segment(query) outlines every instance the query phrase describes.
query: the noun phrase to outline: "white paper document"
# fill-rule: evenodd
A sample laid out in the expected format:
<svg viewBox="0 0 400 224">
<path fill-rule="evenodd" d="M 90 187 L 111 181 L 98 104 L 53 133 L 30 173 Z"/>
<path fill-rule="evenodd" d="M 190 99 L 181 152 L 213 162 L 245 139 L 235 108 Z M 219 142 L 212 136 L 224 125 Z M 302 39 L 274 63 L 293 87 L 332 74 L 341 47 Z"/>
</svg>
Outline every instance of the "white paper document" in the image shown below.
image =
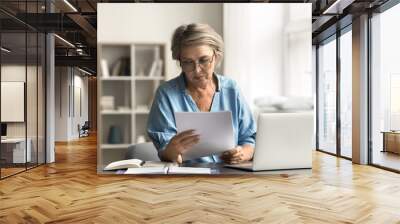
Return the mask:
<svg viewBox="0 0 400 224">
<path fill-rule="evenodd" d="M 139 168 L 128 168 L 126 172 L 123 174 L 167 174 L 168 168 L 169 167 L 141 167 Z"/>
<path fill-rule="evenodd" d="M 168 174 L 211 174 L 211 170 L 210 168 L 206 168 L 190 167 L 169 167 L 168 172 Z"/>
<path fill-rule="evenodd" d="M 174 166 L 166 167 L 168 166 L 164 167 L 145 167 L 133 168 L 129 168 L 123 173 L 126 174 L 211 174 L 211 169 L 209 168 L 186 167 L 178 167 Z"/>
<path fill-rule="evenodd" d="M 205 156 L 209 156 L 213 154 L 220 154 L 235 147 L 233 126 L 232 121 L 232 116 L 230 111 L 223 111 L 219 112 L 175 112 L 175 117 L 178 133 L 190 129 L 194 129 L 196 133 L 200 135 L 199 143 L 195 145 L 182 156 L 184 160 L 189 160 Z"/>
</svg>

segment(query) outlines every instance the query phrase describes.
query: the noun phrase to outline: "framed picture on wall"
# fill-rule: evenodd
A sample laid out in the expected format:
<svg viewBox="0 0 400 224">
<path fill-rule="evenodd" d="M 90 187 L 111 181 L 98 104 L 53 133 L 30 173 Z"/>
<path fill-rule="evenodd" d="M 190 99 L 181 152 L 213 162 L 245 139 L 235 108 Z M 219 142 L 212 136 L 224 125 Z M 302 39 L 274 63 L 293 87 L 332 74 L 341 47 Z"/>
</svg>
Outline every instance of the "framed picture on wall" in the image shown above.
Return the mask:
<svg viewBox="0 0 400 224">
<path fill-rule="evenodd" d="M 25 82 L 1 82 L 1 122 L 24 122 L 24 114 L 25 110 L 24 106 L 25 96 Z"/>
</svg>

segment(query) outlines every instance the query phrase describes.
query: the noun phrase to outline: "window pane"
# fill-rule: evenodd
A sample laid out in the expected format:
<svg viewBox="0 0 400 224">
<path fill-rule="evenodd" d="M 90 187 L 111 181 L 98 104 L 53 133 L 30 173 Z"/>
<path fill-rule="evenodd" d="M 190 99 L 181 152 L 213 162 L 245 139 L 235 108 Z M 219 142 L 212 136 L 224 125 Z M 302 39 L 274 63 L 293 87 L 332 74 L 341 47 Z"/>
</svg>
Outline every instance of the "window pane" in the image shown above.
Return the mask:
<svg viewBox="0 0 400 224">
<path fill-rule="evenodd" d="M 319 66 L 318 77 L 318 108 L 319 117 L 318 126 L 318 145 L 320 150 L 322 150 L 333 153 L 336 153 L 336 41 L 334 40 L 322 45 L 318 49 L 318 62 Z"/>
<path fill-rule="evenodd" d="M 38 44 L 38 56 L 39 60 L 38 67 L 38 159 L 38 164 L 43 164 L 45 161 L 45 58 L 46 60 L 45 44 L 46 42 L 44 34 L 40 33 L 38 36 L 39 39 Z"/>
<path fill-rule="evenodd" d="M 27 137 L 30 144 L 30 153 L 27 155 L 30 157 L 27 164 L 28 168 L 32 167 L 37 165 L 37 130 L 38 132 L 37 123 L 37 106 L 38 102 L 37 90 L 38 92 L 37 83 L 38 80 L 37 75 L 38 71 L 37 64 L 38 60 L 37 53 L 37 32 L 27 32 L 27 47 L 28 49 L 27 54 L 27 89 L 27 100 L 26 98 L 27 106 Z"/>
<path fill-rule="evenodd" d="M 372 163 L 393 169 L 400 170 L 400 104 L 400 64 L 398 58 L 398 52 L 400 52 L 400 34 L 397 29 L 400 18 L 400 5 L 397 5 L 392 8 L 380 14 L 375 15 L 372 19 L 372 72 L 372 113 Z"/>
<path fill-rule="evenodd" d="M 351 158 L 352 156 L 352 32 L 350 31 L 340 37 L 340 65 L 341 70 L 340 75 L 340 109 L 341 131 L 341 155 Z"/>
<path fill-rule="evenodd" d="M 8 50 L 1 50 L 1 104 L 0 108 L 2 116 L 1 117 L 1 122 L 6 125 L 6 130 L 1 141 L 1 172 L 2 178 L 25 170 L 25 163 L 27 158 L 29 159 L 29 152 L 30 141 L 26 141 L 25 101 L 26 81 L 26 32 L 19 32 L 11 33 L 1 33 L 1 47 Z"/>
</svg>

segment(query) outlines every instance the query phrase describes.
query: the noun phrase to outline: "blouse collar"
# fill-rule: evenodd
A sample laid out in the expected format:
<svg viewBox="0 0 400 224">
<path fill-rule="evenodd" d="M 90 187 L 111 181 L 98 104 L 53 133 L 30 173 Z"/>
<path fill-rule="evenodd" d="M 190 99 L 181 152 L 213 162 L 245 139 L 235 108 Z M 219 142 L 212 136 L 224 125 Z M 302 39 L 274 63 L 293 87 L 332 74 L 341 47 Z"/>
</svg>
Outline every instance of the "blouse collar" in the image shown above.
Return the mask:
<svg viewBox="0 0 400 224">
<path fill-rule="evenodd" d="M 178 87 L 181 92 L 184 93 L 186 92 L 186 79 L 184 74 L 183 72 L 179 75 L 178 80 Z M 221 88 L 221 83 L 220 76 L 215 73 L 213 73 L 213 76 L 216 77 L 217 83 L 217 87 L 216 92 L 220 92 Z"/>
</svg>

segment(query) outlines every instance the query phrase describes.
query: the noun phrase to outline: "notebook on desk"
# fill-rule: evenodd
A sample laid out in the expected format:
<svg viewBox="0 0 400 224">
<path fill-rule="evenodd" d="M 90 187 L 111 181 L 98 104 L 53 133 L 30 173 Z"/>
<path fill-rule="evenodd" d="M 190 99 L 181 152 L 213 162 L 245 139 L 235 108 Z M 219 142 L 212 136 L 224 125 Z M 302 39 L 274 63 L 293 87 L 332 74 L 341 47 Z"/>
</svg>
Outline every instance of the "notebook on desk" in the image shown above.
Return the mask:
<svg viewBox="0 0 400 224">
<path fill-rule="evenodd" d="M 154 161 L 144 161 L 137 159 L 131 159 L 127 160 L 116 161 L 109 164 L 104 168 L 105 171 L 116 170 L 118 174 L 123 173 L 117 170 L 128 169 L 123 174 L 211 174 L 211 168 L 185 167 L 180 167 L 177 163 Z"/>
<path fill-rule="evenodd" d="M 138 159 L 129 159 L 125 160 L 121 160 L 112 162 L 105 166 L 103 170 L 108 171 L 112 170 L 116 170 L 132 168 L 136 168 L 155 167 L 161 167 L 178 166 L 177 163 L 166 162 L 156 161 L 145 161 Z"/>
</svg>

